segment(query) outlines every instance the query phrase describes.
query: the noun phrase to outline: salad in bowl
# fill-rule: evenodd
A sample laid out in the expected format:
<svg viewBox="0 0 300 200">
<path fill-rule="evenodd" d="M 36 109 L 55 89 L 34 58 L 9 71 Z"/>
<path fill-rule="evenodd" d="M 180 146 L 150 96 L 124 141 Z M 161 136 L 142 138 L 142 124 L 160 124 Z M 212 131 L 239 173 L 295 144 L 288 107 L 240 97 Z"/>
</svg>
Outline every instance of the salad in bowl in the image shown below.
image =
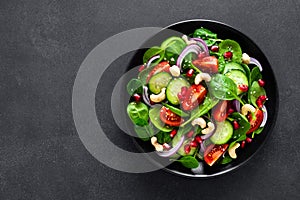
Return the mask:
<svg viewBox="0 0 300 200">
<path fill-rule="evenodd" d="M 127 84 L 127 91 L 131 97 L 127 107 L 127 112 L 138 138 L 146 143 L 151 143 L 153 150 L 160 156 L 180 164 L 186 169 L 195 174 L 199 173 L 199 167 L 212 167 L 229 164 L 244 154 L 243 150 L 255 140 L 264 129 L 268 118 L 268 111 L 265 104 L 268 100 L 268 95 L 265 89 L 266 82 L 262 73 L 263 68 L 259 61 L 252 56 L 253 52 L 244 52 L 238 42 L 231 38 L 218 37 L 218 34 L 205 27 L 197 27 L 194 31 L 187 35 L 168 37 L 158 45 L 148 48 L 141 59 L 144 64 L 140 66 L 138 76 L 131 79 Z"/>
</svg>

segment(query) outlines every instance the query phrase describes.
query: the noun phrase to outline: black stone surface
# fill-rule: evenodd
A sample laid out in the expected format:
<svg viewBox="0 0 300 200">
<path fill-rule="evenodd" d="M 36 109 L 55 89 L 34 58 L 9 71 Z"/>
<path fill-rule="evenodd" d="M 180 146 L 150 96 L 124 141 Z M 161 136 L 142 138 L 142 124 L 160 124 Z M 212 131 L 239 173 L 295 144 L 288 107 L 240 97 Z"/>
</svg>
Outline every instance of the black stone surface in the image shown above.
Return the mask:
<svg viewBox="0 0 300 200">
<path fill-rule="evenodd" d="M 242 1 L 227 0 L 223 1 L 206 0 L 196 1 L 142 1 L 138 0 L 116 1 L 77 0 L 79 1 L 1 0 L 0 5 L 0 123 L 0 199 L 181 199 L 300 199 L 300 136 L 298 128 L 300 128 L 299 60 L 300 48 L 299 38 L 300 4 L 299 0 L 279 1 L 264 0 Z M 249 36 L 264 52 L 273 68 L 278 82 L 280 100 L 278 118 L 274 130 L 265 145 L 248 163 L 232 173 L 209 179 L 189 179 L 173 175 L 161 170 L 144 174 L 129 174 L 113 170 L 100 163 L 88 153 L 78 137 L 73 121 L 71 100 L 73 83 L 80 65 L 89 52 L 102 41 L 115 34 L 133 28 L 148 26 L 165 26 L 175 22 L 195 18 L 202 18 L 220 21 L 231 25 Z M 121 146 L 126 139 L 115 134 L 110 137 Z"/>
</svg>

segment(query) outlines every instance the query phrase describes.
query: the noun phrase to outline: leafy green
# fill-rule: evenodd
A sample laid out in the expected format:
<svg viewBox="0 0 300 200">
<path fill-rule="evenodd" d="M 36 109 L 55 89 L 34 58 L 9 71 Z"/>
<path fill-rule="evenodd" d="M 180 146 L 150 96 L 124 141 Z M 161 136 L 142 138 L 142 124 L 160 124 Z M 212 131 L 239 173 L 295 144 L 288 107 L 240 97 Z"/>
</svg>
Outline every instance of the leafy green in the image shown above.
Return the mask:
<svg viewBox="0 0 300 200">
<path fill-rule="evenodd" d="M 164 49 L 162 49 L 162 48 L 158 46 L 153 46 L 155 47 L 152 47 L 146 51 L 143 57 L 143 63 L 147 63 L 149 60 L 149 59 L 153 57 L 153 56 L 160 55 L 160 58 L 156 59 L 153 63 L 153 64 L 157 64 L 163 59 L 165 51 L 164 53 Z"/>
<path fill-rule="evenodd" d="M 200 28 L 195 30 L 193 34 L 193 37 L 196 37 L 204 39 L 209 38 L 215 38 L 215 39 L 217 38 L 217 34 L 212 32 L 212 31 L 209 30 L 202 27 Z"/>
<path fill-rule="evenodd" d="M 226 155 L 220 162 L 220 164 L 227 164 L 231 162 L 232 162 L 233 159 L 228 155 Z"/>
<path fill-rule="evenodd" d="M 141 80 L 133 78 L 133 79 L 130 80 L 127 85 L 127 91 L 130 96 L 134 94 L 135 93 L 139 93 L 140 95 L 143 91 L 143 84 Z"/>
<path fill-rule="evenodd" d="M 158 143 L 162 144 L 171 142 L 172 138 L 171 139 L 170 134 L 171 133 L 167 132 L 160 131 L 155 135 L 157 138 Z"/>
<path fill-rule="evenodd" d="M 176 161 L 179 162 L 185 167 L 188 168 L 197 168 L 199 165 L 199 163 L 195 157 L 191 156 L 184 156 L 182 157 L 178 160 Z"/>
<path fill-rule="evenodd" d="M 139 138 L 145 141 L 148 141 L 150 138 L 151 137 L 154 135 L 154 131 L 152 126 L 148 124 L 144 126 L 139 126 L 135 125 L 134 128 L 134 129 L 136 133 Z"/>
<path fill-rule="evenodd" d="M 209 88 L 212 95 L 217 98 L 223 100 L 231 100 L 236 99 L 240 101 L 243 104 L 242 100 L 241 100 L 237 94 L 237 87 L 233 80 L 232 80 L 226 76 L 221 74 L 217 74 L 215 75 L 214 75 L 209 83 Z"/>
<path fill-rule="evenodd" d="M 168 108 L 174 113 L 182 117 L 186 117 L 190 115 L 186 113 L 180 109 L 168 104 L 164 103 L 161 103 L 167 108 Z"/>
<path fill-rule="evenodd" d="M 219 51 L 222 56 L 224 53 L 229 51 L 232 52 L 233 56 L 232 56 L 231 60 L 235 62 L 240 63 L 242 62 L 242 51 L 240 45 L 236 41 L 228 39 L 224 40 L 219 44 Z"/>
<path fill-rule="evenodd" d="M 150 66 L 141 71 L 138 75 L 138 79 L 145 85 L 147 84 L 147 80 L 146 82 L 148 76 L 150 72 L 154 69 L 155 65 L 151 65 L 153 66 Z"/>
<path fill-rule="evenodd" d="M 258 130 L 253 131 L 252 136 L 253 139 L 254 137 L 254 136 L 259 134 L 263 131 L 264 127 L 261 127 L 257 129 Z"/>
<path fill-rule="evenodd" d="M 141 102 L 138 103 L 136 102 L 130 102 L 127 107 L 127 111 L 128 115 L 134 124 L 140 126 L 144 126 L 148 124 L 148 117 L 149 119 L 148 110 L 148 106 Z"/>
<path fill-rule="evenodd" d="M 238 122 L 239 126 L 239 128 L 235 130 L 234 131 L 233 135 L 233 139 L 239 139 L 236 141 L 241 141 L 245 139 L 246 139 L 246 134 L 249 130 L 250 128 L 250 124 L 245 116 L 241 114 L 238 112 L 233 112 L 230 117 L 234 119 Z"/>
<path fill-rule="evenodd" d="M 161 106 L 155 106 L 155 107 L 150 109 L 149 114 L 150 119 L 153 125 L 160 130 L 165 132 L 169 132 L 173 129 L 167 126 L 165 126 L 165 125 L 160 119 L 160 114 Z"/>
<path fill-rule="evenodd" d="M 256 81 L 257 81 L 262 78 L 262 75 L 258 67 L 254 67 L 251 72 L 250 75 L 249 83 L 251 86 L 253 82 Z"/>
<path fill-rule="evenodd" d="M 256 107 L 258 107 L 256 103 L 256 99 L 257 100 L 259 96 L 264 95 L 266 95 L 265 89 L 262 87 L 260 87 L 257 81 L 254 81 L 251 86 L 248 93 L 248 98 L 251 103 L 252 104 Z"/>
<path fill-rule="evenodd" d="M 208 93 L 203 103 L 197 108 L 192 111 L 191 116 L 189 119 L 182 124 L 181 123 L 181 127 L 183 127 L 190 123 L 191 122 L 198 117 L 199 117 L 205 114 L 210 110 L 217 104 L 219 100 L 215 98 L 210 98 L 209 95 Z"/>
<path fill-rule="evenodd" d="M 174 36 L 165 40 L 161 45 L 161 50 L 162 48 L 165 52 L 164 58 L 165 57 L 168 61 L 169 59 L 170 64 L 175 64 L 177 59 L 181 52 L 186 46 L 186 44 L 183 39 L 179 37 Z"/>
<path fill-rule="evenodd" d="M 241 65 L 243 68 L 248 79 L 250 82 L 250 68 L 248 67 L 249 66 L 243 63 Z M 249 82 L 249 86 L 250 85 L 252 84 Z"/>
</svg>

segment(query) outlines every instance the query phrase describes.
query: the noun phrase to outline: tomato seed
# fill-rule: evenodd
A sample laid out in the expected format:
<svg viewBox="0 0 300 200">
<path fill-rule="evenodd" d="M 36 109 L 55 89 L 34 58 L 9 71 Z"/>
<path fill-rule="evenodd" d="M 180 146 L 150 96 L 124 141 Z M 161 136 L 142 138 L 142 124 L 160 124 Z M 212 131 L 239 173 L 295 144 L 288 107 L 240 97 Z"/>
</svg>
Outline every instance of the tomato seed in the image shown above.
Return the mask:
<svg viewBox="0 0 300 200">
<path fill-rule="evenodd" d="M 264 87 L 265 85 L 265 81 L 261 79 L 260 80 L 259 78 L 258 83 L 260 87 Z"/>
</svg>

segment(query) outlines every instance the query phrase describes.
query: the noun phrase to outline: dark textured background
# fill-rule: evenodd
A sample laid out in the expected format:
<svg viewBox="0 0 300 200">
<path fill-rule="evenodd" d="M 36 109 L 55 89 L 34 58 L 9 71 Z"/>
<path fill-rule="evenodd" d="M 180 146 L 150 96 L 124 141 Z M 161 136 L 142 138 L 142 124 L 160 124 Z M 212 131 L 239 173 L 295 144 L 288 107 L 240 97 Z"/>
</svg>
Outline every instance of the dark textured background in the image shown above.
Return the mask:
<svg viewBox="0 0 300 200">
<path fill-rule="evenodd" d="M 0 132 L 0 199 L 190 199 L 300 199 L 300 147 L 299 120 L 300 102 L 299 79 L 300 75 L 299 64 L 300 45 L 299 41 L 300 1 L 296 0 L 280 1 L 276 0 L 234 1 L 230 0 L 218 1 L 211 0 L 187 1 L 145 1 L 135 0 L 119 1 L 115 0 L 111 1 L 82 0 L 78 1 L 0 0 L 0 7 Z M 200 180 L 188 179 L 160 171 L 144 174 L 127 174 L 110 169 L 97 161 L 86 151 L 78 136 L 72 119 L 71 100 L 72 88 L 76 73 L 81 63 L 86 56 L 97 44 L 116 33 L 133 28 L 147 26 L 165 26 L 178 21 L 194 18 L 203 18 L 221 21 L 238 29 L 254 40 L 266 55 L 275 73 L 279 87 L 280 101 L 278 119 L 273 132 L 264 146 L 248 163 L 234 172 L 211 179 Z"/>
</svg>

